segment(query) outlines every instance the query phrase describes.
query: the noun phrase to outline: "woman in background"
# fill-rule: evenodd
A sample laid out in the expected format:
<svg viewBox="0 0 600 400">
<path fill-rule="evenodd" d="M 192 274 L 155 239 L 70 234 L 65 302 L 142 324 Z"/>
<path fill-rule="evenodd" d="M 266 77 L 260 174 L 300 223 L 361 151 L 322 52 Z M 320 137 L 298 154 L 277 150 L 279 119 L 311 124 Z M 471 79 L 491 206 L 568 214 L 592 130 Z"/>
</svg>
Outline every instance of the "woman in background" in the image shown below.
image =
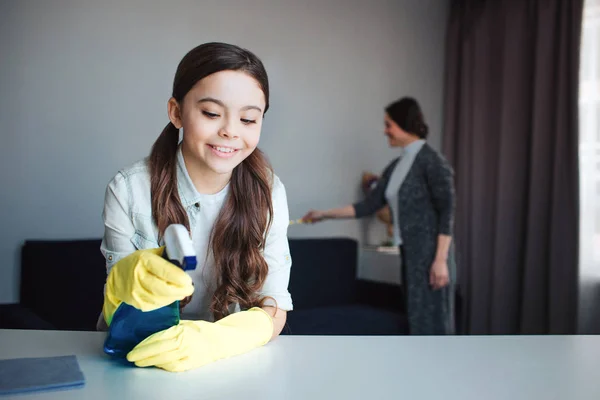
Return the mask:
<svg viewBox="0 0 600 400">
<path fill-rule="evenodd" d="M 394 220 L 394 241 L 400 248 L 404 297 L 408 317 L 410 334 L 421 335 L 441 335 L 454 333 L 454 286 L 456 279 L 456 268 L 452 243 L 455 201 L 452 169 L 448 162 L 426 142 L 428 131 L 419 104 L 413 98 L 402 98 L 385 108 L 385 134 L 391 147 L 400 147 L 400 154 L 385 169 L 375 188 L 364 201 L 343 207 L 322 211 L 311 210 L 302 219 L 310 224 L 328 219 L 359 218 L 371 215 L 389 204 Z"/>
</svg>

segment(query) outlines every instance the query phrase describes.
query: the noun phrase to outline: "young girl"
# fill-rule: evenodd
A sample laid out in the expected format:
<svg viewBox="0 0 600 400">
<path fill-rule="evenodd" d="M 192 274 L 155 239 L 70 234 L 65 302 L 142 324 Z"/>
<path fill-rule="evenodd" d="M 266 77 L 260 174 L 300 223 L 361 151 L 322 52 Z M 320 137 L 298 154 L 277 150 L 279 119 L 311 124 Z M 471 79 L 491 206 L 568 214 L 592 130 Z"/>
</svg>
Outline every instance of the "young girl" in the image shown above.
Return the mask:
<svg viewBox="0 0 600 400">
<path fill-rule="evenodd" d="M 117 307 L 124 302 L 144 311 L 157 309 L 184 298 L 180 324 L 149 337 L 135 347 L 126 358 L 138 366 L 155 366 L 171 371 L 184 371 L 223 358 L 246 352 L 278 336 L 286 322 L 286 312 L 293 309 L 288 287 L 291 263 L 287 238 L 289 219 L 285 188 L 257 146 L 260 136 L 263 117 L 269 106 L 269 90 L 267 74 L 261 61 L 252 53 L 236 46 L 222 43 L 207 43 L 192 49 L 181 61 L 175 75 L 172 95 L 167 104 L 170 121 L 154 144 L 149 157 L 119 172 L 108 184 L 103 214 L 105 229 L 101 250 L 106 259 L 108 275 L 99 328 L 107 328 Z M 171 224 L 183 224 L 189 229 L 198 259 L 197 270 L 185 272 L 160 257 L 164 231 Z"/>
</svg>

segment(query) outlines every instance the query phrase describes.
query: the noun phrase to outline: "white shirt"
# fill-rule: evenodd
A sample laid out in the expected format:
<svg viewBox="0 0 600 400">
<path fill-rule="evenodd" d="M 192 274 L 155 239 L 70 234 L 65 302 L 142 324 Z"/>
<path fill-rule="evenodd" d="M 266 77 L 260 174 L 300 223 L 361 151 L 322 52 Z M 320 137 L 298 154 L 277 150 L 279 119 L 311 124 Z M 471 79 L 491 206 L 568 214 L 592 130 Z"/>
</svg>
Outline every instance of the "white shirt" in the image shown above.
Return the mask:
<svg viewBox="0 0 600 400">
<path fill-rule="evenodd" d="M 144 159 L 118 172 L 108 185 L 106 191 L 103 215 L 105 229 L 101 250 L 106 260 L 107 274 L 116 262 L 136 250 L 160 247 L 163 243 L 158 243 L 158 231 L 153 221 L 150 191 L 150 176 L 147 161 Z M 200 319 L 212 321 L 209 308 L 214 288 L 214 260 L 208 248 L 211 232 L 217 217 L 229 193 L 229 184 L 218 193 L 209 195 L 198 193 L 187 172 L 180 146 L 177 155 L 177 174 L 178 192 L 183 206 L 187 212 L 191 230 L 191 235 L 198 262 L 196 270 L 186 272 L 192 277 L 195 289 L 190 303 L 186 305 L 182 311 L 182 319 Z M 292 300 L 288 290 L 291 262 L 287 237 L 287 229 L 289 225 L 289 215 L 285 187 L 278 177 L 274 174 L 272 187 L 273 217 L 272 226 L 268 233 L 263 254 L 269 267 L 269 271 L 260 294 L 274 298 L 279 308 L 288 311 L 293 309 Z M 274 305 L 270 299 L 264 304 Z"/>
<path fill-rule="evenodd" d="M 421 139 L 413 142 L 401 150 L 400 159 L 394 168 L 387 185 L 385 192 L 386 199 L 391 211 L 393 224 L 394 242 L 395 246 L 400 246 L 402 244 L 402 240 L 398 210 L 399 203 L 398 196 L 399 191 L 418 153 L 426 141 Z"/>
</svg>

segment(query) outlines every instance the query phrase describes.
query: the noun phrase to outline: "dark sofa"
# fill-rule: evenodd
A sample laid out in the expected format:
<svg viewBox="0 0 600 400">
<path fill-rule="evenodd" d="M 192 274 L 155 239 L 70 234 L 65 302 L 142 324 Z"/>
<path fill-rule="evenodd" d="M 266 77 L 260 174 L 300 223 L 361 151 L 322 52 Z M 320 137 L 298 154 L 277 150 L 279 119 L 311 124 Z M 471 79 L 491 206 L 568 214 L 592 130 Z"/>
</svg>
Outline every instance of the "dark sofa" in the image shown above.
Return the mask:
<svg viewBox="0 0 600 400">
<path fill-rule="evenodd" d="M 401 309 L 399 287 L 356 280 L 358 245 L 355 240 L 343 238 L 323 239 L 289 239 L 293 265 L 289 287 L 294 303 L 294 311 L 288 313 L 288 322 L 282 334 L 307 335 L 384 335 L 405 334 L 407 329 Z M 95 330 L 98 314 L 102 307 L 104 282 L 106 277 L 104 259 L 100 251 L 100 239 L 67 241 L 26 241 L 21 252 L 20 300 L 18 304 L 0 305 L 0 328 L 26 329 Z"/>
</svg>

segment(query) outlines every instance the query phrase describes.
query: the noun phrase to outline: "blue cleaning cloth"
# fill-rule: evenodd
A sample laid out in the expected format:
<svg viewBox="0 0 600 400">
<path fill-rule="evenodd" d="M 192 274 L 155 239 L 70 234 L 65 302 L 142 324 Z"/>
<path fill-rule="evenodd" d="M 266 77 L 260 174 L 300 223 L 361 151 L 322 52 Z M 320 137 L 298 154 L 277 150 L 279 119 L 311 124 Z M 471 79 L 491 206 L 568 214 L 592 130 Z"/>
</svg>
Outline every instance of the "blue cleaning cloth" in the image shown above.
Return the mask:
<svg viewBox="0 0 600 400">
<path fill-rule="evenodd" d="M 85 379 L 75 355 L 66 356 L 10 359 L 0 360 L 0 395 L 71 388 L 82 387 L 85 383 Z"/>
</svg>

